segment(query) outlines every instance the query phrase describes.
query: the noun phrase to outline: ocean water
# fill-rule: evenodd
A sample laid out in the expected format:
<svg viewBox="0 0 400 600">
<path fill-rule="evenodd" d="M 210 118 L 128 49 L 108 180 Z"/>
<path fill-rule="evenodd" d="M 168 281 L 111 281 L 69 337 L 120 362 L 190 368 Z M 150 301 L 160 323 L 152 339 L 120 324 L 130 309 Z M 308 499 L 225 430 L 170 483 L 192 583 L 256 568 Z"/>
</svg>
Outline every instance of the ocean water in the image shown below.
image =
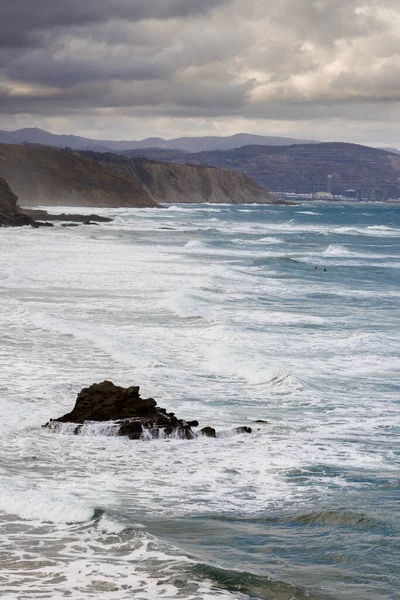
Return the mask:
<svg viewBox="0 0 400 600">
<path fill-rule="evenodd" d="M 163 599 L 378 600 L 400 598 L 400 443 L 399 366 L 400 205 L 305 203 L 297 206 L 169 206 L 159 210 L 140 209 L 101 210 L 115 219 L 112 223 L 67 229 L 4 229 L 0 231 L 0 372 L 0 598 L 5 599 Z M 151 396 L 181 417 L 216 427 L 221 434 L 217 439 L 132 441 L 89 429 L 86 436 L 57 435 L 41 428 L 42 424 L 71 410 L 80 388 L 108 378 L 118 385 L 140 385 L 142 397 Z M 237 424 L 252 426 L 252 435 L 223 435 Z"/>
</svg>

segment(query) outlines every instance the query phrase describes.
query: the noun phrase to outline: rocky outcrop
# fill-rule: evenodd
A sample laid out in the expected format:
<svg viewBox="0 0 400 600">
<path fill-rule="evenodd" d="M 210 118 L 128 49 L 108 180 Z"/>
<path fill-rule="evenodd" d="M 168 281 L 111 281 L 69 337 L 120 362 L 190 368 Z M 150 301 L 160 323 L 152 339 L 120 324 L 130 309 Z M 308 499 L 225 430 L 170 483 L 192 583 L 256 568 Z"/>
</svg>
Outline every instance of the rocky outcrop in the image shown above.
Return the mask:
<svg viewBox="0 0 400 600">
<path fill-rule="evenodd" d="M 54 432 L 72 433 L 76 435 L 95 432 L 104 435 L 127 436 L 132 440 L 142 439 L 165 438 L 192 439 L 204 434 L 209 437 L 218 436 L 213 428 L 205 428 L 198 433 L 194 429 L 200 424 L 196 421 L 187 421 L 177 418 L 175 414 L 157 406 L 157 402 L 153 398 L 144 399 L 140 397 L 138 385 L 126 388 L 116 386 L 108 380 L 83 389 L 78 395 L 74 409 L 63 416 L 50 421 L 44 426 Z M 251 433 L 251 429 L 247 427 L 240 427 L 230 433 Z"/>
<path fill-rule="evenodd" d="M 29 217 L 20 213 L 17 203 L 18 197 L 13 192 L 8 184 L 4 179 L 0 178 L 0 226 L 12 226 L 33 225 L 33 220 Z"/>
<path fill-rule="evenodd" d="M 42 210 L 36 210 L 22 209 L 17 205 L 18 198 L 13 192 L 8 184 L 4 179 L 0 178 L 0 227 L 9 227 L 24 226 L 28 225 L 35 228 L 42 227 L 54 227 L 49 221 L 68 221 L 65 225 L 92 224 L 97 224 L 97 222 L 108 222 L 113 220 L 93 214 L 90 215 L 68 214 L 54 215 Z"/>
<path fill-rule="evenodd" d="M 208 203 L 241 204 L 249 203 L 264 204 L 285 204 L 255 182 L 252 178 L 245 174 L 237 171 L 220 169 L 212 167 L 168 163 L 128 157 L 109 153 L 84 152 L 83 155 L 104 165 L 130 174 L 138 179 L 154 201 L 161 203 Z"/>
<path fill-rule="evenodd" d="M 45 205 L 119 207 L 156 207 L 157 203 L 152 199 L 135 176 L 110 169 L 70 151 L 62 151 L 50 148 L 0 144 L 0 173 L 8 182 L 18 196 L 20 206 Z"/>
<path fill-rule="evenodd" d="M 90 224 L 102 222 L 111 222 L 114 220 L 107 217 L 96 215 L 97 214 L 84 215 L 72 213 L 53 214 L 43 210 L 27 209 L 20 209 L 21 214 L 26 215 L 34 219 L 44 219 L 48 221 L 66 222 L 69 224 Z"/>
</svg>

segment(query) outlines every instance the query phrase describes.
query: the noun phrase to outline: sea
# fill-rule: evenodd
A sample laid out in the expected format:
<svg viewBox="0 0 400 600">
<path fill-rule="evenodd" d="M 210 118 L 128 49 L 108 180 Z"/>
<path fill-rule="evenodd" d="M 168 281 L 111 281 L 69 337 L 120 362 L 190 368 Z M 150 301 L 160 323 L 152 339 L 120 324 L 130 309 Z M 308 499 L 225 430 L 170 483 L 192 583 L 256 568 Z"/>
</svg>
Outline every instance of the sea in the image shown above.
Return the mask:
<svg viewBox="0 0 400 600">
<path fill-rule="evenodd" d="M 157 209 L 97 209 L 113 222 L 75 227 L 1 229 L 0 237 L 0 596 L 2 600 L 48 599 L 223 600 L 394 600 L 400 598 L 400 204 L 307 202 L 292 206 L 222 205 L 170 205 Z M 179 417 L 217 428 L 218 438 L 138 440 L 105 435 L 105 429 L 87 428 L 87 435 L 77 436 L 50 432 L 41 426 L 71 410 L 80 389 L 105 379 L 123 386 L 140 385 L 142 398 L 152 397 Z M 57 207 L 49 211 L 92 213 L 91 209 Z M 233 427 L 250 426 L 253 433 L 232 435 Z"/>
</svg>

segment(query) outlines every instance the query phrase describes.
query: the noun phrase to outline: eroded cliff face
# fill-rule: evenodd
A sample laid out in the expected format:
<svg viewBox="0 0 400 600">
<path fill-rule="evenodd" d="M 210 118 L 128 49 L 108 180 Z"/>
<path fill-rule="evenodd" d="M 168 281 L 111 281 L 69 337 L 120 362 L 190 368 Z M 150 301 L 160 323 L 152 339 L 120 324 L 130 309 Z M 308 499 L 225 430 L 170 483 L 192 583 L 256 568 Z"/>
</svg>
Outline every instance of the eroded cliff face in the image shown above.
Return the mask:
<svg viewBox="0 0 400 600">
<path fill-rule="evenodd" d="M 110 169 L 74 153 L 45 148 L 34 148 L 17 145 L 0 144 L 0 173 L 8 182 L 19 198 L 19 204 L 23 206 L 40 205 L 90 206 L 107 207 L 153 207 L 158 206 L 135 176 Z"/>
<path fill-rule="evenodd" d="M 83 155 L 108 167 L 128 173 L 134 176 L 138 179 L 149 194 L 157 202 L 172 203 L 216 203 L 239 204 L 243 203 L 274 204 L 283 203 L 255 182 L 252 178 L 241 172 L 228 170 L 223 170 L 212 167 L 149 161 L 144 159 L 132 158 L 109 153 L 87 152 L 82 152 Z"/>
<path fill-rule="evenodd" d="M 155 201 L 169 203 L 225 203 L 240 204 L 245 203 L 272 204 L 280 203 L 274 196 L 258 185 L 255 181 L 245 174 L 235 171 L 222 170 L 210 167 L 195 167 L 187 165 L 164 163 L 159 163 L 143 160 L 133 160 L 132 170 Z"/>
</svg>

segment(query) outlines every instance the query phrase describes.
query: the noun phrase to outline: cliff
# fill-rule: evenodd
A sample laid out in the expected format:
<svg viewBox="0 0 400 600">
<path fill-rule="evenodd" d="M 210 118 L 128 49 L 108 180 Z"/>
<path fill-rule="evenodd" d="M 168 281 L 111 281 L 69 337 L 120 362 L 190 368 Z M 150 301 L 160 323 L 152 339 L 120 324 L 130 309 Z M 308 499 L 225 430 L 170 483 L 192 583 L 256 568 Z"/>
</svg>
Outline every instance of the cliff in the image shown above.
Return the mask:
<svg viewBox="0 0 400 600">
<path fill-rule="evenodd" d="M 109 153 L 83 152 L 84 156 L 88 157 L 106 166 L 123 171 L 137 178 L 155 202 L 176 203 L 227 203 L 236 204 L 247 203 L 270 204 L 282 203 L 245 174 L 235 171 L 189 165 L 155 162 L 142 159 L 130 159 L 126 157 Z"/>
<path fill-rule="evenodd" d="M 247 146 L 233 150 L 204 152 L 176 157 L 173 162 L 208 165 L 224 169 L 234 169 L 245 173 L 254 179 L 258 184 L 275 192 L 282 191 L 301 193 L 314 193 L 320 191 L 326 192 L 328 175 L 332 175 L 332 192 L 341 195 L 348 189 L 382 189 L 387 197 L 400 198 L 400 156 L 387 151 L 355 144 L 339 143 L 318 143 L 283 147 L 263 146 Z"/>
<path fill-rule="evenodd" d="M 71 152 L 45 148 L 32 148 L 24 146 L 0 144 L 0 176 L 5 178 L 18 196 L 20 205 L 52 205 L 114 207 L 153 207 L 157 205 L 134 175 L 116 171 Z"/>
</svg>

